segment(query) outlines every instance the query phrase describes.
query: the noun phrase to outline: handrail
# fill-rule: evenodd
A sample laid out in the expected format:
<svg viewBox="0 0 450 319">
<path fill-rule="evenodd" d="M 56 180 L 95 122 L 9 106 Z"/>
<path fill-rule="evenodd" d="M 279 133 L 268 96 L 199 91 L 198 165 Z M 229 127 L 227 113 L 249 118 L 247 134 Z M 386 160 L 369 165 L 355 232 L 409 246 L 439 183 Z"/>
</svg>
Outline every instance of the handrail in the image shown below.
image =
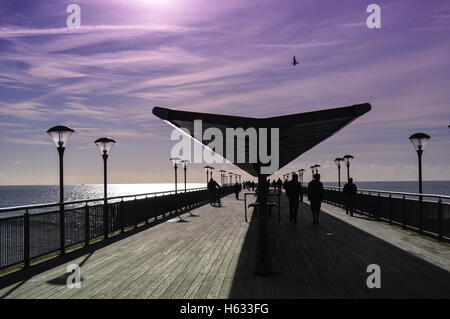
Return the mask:
<svg viewBox="0 0 450 319">
<path fill-rule="evenodd" d="M 446 195 L 431 194 L 417 193 L 398 192 L 394 191 L 373 190 L 365 189 L 358 189 L 358 192 L 370 192 L 386 194 L 393 194 L 400 195 L 424 197 L 440 198 L 449 199 L 450 201 L 450 196 Z M 344 188 L 342 187 L 325 186 L 324 189 L 334 190 L 338 190 L 340 191 Z"/>
<path fill-rule="evenodd" d="M 45 258 L 52 258 L 57 256 L 55 252 L 59 251 L 61 257 L 70 246 L 70 251 L 87 247 L 101 239 L 105 241 L 112 237 L 170 216 L 174 214 L 181 215 L 205 204 L 211 200 L 207 188 L 193 188 L 179 191 L 163 191 L 144 194 L 109 197 L 113 199 L 122 200 L 105 205 L 102 199 L 92 199 L 59 203 L 52 203 L 4 208 L 3 211 L 19 210 L 24 211 L 23 215 L 19 213 L 15 216 L 7 216 L 0 218 L 0 228 L 6 230 L 1 237 L 2 244 L 0 258 L 0 270 L 20 264 L 26 268 L 30 267 L 31 261 L 46 256 Z M 56 206 L 62 205 L 62 209 L 57 208 L 47 211 L 38 211 L 34 214 L 30 214 L 30 209 Z M 221 198 L 232 193 L 233 187 L 226 187 L 218 194 Z M 64 209 L 64 205 L 72 205 L 78 203 L 85 203 L 74 209 Z M 63 240 L 55 241 L 55 237 L 58 233 Z M 34 234 L 39 234 L 39 241 L 34 241 Z M 93 205 L 87 204 L 95 201 L 100 203 Z M 124 202 L 123 198 L 135 199 Z M 18 223 L 16 218 L 23 219 Z M 36 217 L 47 215 L 43 218 Z"/>
<path fill-rule="evenodd" d="M 34 209 L 45 208 L 62 205 L 66 206 L 67 205 L 72 205 L 88 203 L 95 202 L 104 201 L 104 198 L 99 198 L 95 199 L 89 199 L 73 201 L 65 202 L 62 203 L 58 202 L 38 204 L 26 205 L 0 208 L 0 214 L 4 213 L 17 211 Z M 176 193 L 184 193 L 184 190 L 179 190 L 177 191 L 173 190 L 168 191 L 163 191 L 157 192 L 128 195 L 109 197 L 108 196 L 107 200 L 121 199 L 133 197 L 138 197 L 142 196 L 155 195 L 169 193 L 167 194 Z M 190 191 L 189 192 L 201 190 L 206 190 L 206 187 L 202 187 L 198 188 L 194 188 L 186 189 L 186 192 Z"/>
</svg>

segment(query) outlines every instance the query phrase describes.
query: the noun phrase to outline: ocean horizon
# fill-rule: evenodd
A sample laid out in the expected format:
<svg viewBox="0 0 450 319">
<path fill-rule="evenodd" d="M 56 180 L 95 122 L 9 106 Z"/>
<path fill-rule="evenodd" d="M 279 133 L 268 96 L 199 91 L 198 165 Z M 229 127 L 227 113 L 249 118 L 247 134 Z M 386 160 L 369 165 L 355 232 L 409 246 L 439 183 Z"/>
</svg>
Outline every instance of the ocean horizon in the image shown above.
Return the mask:
<svg viewBox="0 0 450 319">
<path fill-rule="evenodd" d="M 59 185 L 0 185 L 0 208 L 28 205 L 32 205 L 59 202 Z M 108 197 L 124 196 L 131 195 L 170 191 L 174 190 L 174 183 L 134 183 L 130 184 L 108 184 Z M 365 189 L 385 191 L 414 193 L 418 192 L 418 181 L 362 181 L 356 183 L 358 189 Z M 67 184 L 65 187 L 65 201 L 73 201 L 95 199 L 101 199 L 103 196 L 103 184 Z M 450 181 L 423 181 L 423 193 L 447 196 L 450 196 Z M 187 183 L 187 188 L 192 188 L 205 187 L 205 183 Z M 324 181 L 324 186 L 333 187 L 339 186 L 337 182 L 330 182 Z M 184 183 L 178 183 L 178 190 L 184 190 Z M 305 179 L 304 185 L 310 181 Z M 341 182 L 341 187 L 345 183 Z"/>
</svg>

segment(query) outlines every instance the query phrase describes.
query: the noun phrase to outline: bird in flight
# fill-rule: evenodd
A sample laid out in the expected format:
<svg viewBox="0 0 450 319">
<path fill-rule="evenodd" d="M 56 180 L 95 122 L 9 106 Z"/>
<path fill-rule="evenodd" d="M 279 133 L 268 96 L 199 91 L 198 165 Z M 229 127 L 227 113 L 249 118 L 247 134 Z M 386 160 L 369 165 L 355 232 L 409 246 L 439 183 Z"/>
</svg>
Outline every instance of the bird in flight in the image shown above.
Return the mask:
<svg viewBox="0 0 450 319">
<path fill-rule="evenodd" d="M 300 63 L 297 62 L 295 55 L 293 58 L 293 62 L 292 63 L 294 67 L 295 65 Z"/>
</svg>

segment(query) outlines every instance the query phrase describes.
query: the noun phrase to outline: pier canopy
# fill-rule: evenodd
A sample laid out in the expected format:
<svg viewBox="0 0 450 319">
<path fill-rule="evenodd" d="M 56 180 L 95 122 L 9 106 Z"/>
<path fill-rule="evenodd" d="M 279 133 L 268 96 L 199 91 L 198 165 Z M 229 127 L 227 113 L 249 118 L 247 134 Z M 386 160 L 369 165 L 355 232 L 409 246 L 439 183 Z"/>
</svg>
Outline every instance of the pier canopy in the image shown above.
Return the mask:
<svg viewBox="0 0 450 319">
<path fill-rule="evenodd" d="M 262 159 L 258 151 L 257 160 L 253 160 L 251 155 L 257 146 L 258 149 L 262 146 L 267 149 L 267 154 L 271 154 L 273 145 L 271 135 L 272 129 L 278 129 L 279 134 L 278 141 L 278 164 L 275 171 L 280 169 L 299 156 L 326 139 L 362 115 L 370 111 L 372 106 L 368 103 L 349 106 L 266 118 L 253 118 L 173 110 L 168 108 L 154 107 L 153 114 L 172 125 L 183 130 L 193 138 L 211 149 L 210 143 L 215 139 L 222 138 L 223 148 L 212 148 L 212 150 L 256 178 L 259 174 L 270 175 L 262 172 L 261 168 L 270 165 Z M 214 135 L 214 139 L 209 138 L 209 134 L 203 134 L 210 128 L 221 130 L 221 136 Z M 237 130 L 244 129 L 246 134 L 243 138 L 234 134 Z M 251 132 L 256 131 L 256 146 L 250 142 L 252 136 Z M 231 153 L 225 146 L 231 140 L 233 144 Z M 245 153 L 245 159 L 237 158 L 240 152 Z M 268 145 L 262 145 L 261 140 Z M 201 127 L 197 126 L 201 120 Z"/>
</svg>

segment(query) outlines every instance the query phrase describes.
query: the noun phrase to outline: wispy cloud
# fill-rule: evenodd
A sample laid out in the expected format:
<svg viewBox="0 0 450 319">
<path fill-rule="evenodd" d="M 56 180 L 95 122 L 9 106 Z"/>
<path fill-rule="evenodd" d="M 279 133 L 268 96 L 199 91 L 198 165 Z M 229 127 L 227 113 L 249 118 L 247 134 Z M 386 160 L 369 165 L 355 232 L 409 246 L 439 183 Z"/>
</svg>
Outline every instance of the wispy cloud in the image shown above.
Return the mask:
<svg viewBox="0 0 450 319">
<path fill-rule="evenodd" d="M 36 139 L 31 137 L 30 139 L 26 138 L 18 138 L 6 137 L 8 138 L 4 138 L 3 140 L 9 143 L 15 144 L 26 145 L 49 145 L 51 141 L 47 140 L 41 139 Z"/>
<path fill-rule="evenodd" d="M 95 33 L 100 32 L 133 31 L 156 32 L 182 32 L 190 30 L 186 27 L 171 25 L 83 25 L 77 28 L 66 28 L 68 27 L 60 28 L 36 29 L 14 28 L 0 28 L 0 38 L 29 37 L 42 36 L 61 35 L 80 34 Z"/>
</svg>

